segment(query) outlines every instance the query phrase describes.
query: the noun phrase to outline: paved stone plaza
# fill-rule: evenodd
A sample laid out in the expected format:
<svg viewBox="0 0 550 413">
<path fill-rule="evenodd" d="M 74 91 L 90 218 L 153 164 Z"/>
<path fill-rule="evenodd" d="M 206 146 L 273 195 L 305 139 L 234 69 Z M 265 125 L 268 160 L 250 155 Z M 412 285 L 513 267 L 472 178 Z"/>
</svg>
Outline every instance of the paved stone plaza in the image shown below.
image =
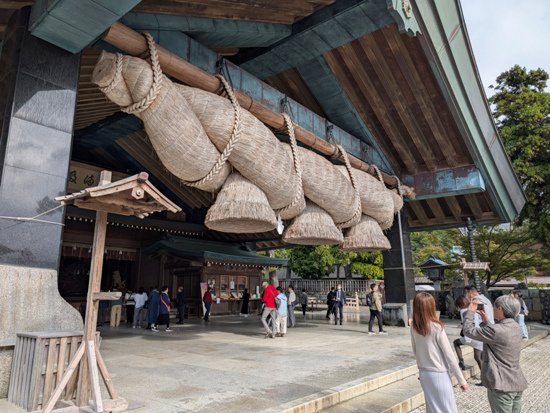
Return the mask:
<svg viewBox="0 0 550 413">
<path fill-rule="evenodd" d="M 258 315 L 245 318 L 236 316 L 216 317 L 208 324 L 196 319 L 189 320 L 182 326 L 173 326 L 174 331 L 156 333 L 123 325 L 117 328 L 101 327 L 101 350 L 120 394 L 130 401 L 130 408 L 137 413 L 232 412 L 258 412 L 275 413 L 297 404 L 297 400 L 324 394 L 329 389 L 370 378 L 385 372 L 395 371 L 414 364 L 411 348 L 408 328 L 388 327 L 388 336 L 367 335 L 368 316 L 349 314 L 344 326 L 336 326 L 325 319 L 324 313 L 318 312 L 304 319 L 298 314 L 298 326 L 289 330 L 285 338 L 264 339 Z M 522 361 L 531 386 L 526 393 L 525 412 L 550 412 L 547 402 L 547 390 L 550 386 L 550 372 L 540 360 L 550 356 L 550 338 L 538 342 L 524 350 Z M 458 394 L 459 412 L 488 413 L 484 389 L 473 386 L 467 395 Z M 330 411 L 365 412 L 364 405 L 351 400 L 340 408 L 336 406 Z M 445 320 L 450 340 L 456 338 L 460 330 L 456 321 Z M 0 401 L 0 412 L 7 406 L 4 401 Z M 23 412 L 10 406 L 9 412 Z M 413 385 L 420 388 L 415 378 Z M 415 413 L 424 413 L 420 408 Z"/>
<path fill-rule="evenodd" d="M 243 318 L 238 316 L 213 318 L 209 325 L 195 319 L 182 326 L 174 326 L 172 333 L 163 332 L 155 333 L 123 327 L 113 329 L 106 327 L 101 329 L 104 338 L 101 349 L 120 394 L 129 399 L 131 403 L 144 405 L 137 412 L 173 413 L 210 411 L 241 412 L 278 411 L 276 406 L 385 370 L 411 364 L 412 360 L 408 328 L 389 328 L 387 336 L 367 335 L 368 316 L 349 314 L 343 327 L 330 324 L 319 311 L 314 317 L 309 314 L 304 322 L 298 314 L 298 327 L 289 329 L 285 338 L 265 339 L 258 316 Z"/>
</svg>

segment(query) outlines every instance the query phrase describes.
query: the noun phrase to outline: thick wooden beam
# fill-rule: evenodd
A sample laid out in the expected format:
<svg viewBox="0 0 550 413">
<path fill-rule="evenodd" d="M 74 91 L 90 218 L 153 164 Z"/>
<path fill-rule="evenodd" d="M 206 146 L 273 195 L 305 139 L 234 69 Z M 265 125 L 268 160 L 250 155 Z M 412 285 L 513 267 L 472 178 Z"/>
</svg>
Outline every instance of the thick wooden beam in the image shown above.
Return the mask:
<svg viewBox="0 0 550 413">
<path fill-rule="evenodd" d="M 446 197 L 476 193 L 485 191 L 485 183 L 480 171 L 473 165 L 460 167 L 415 175 L 403 177 L 403 183 L 415 187 L 416 199 L 418 200 L 442 197 Z"/>
<path fill-rule="evenodd" d="M 214 93 L 218 92 L 221 86 L 220 81 L 214 76 L 197 67 L 162 47 L 158 46 L 158 55 L 163 71 L 167 74 L 189 85 Z M 138 56 L 143 55 L 147 50 L 146 40 L 142 35 L 120 23 L 115 23 L 103 36 L 104 41 L 131 55 Z M 283 115 L 270 109 L 265 105 L 236 89 L 235 94 L 241 106 L 256 116 L 259 120 L 276 129 L 285 130 Z M 325 155 L 335 157 L 338 151 L 335 146 L 321 139 L 313 133 L 299 125 L 295 125 L 295 133 L 297 140 Z M 352 167 L 362 170 L 375 176 L 376 172 L 374 168 L 354 156 L 349 156 Z M 390 186 L 397 186 L 395 177 L 383 174 L 384 182 Z M 413 189 L 404 187 L 405 196 L 414 196 Z M 312 112 L 302 108 L 312 116 Z"/>
</svg>

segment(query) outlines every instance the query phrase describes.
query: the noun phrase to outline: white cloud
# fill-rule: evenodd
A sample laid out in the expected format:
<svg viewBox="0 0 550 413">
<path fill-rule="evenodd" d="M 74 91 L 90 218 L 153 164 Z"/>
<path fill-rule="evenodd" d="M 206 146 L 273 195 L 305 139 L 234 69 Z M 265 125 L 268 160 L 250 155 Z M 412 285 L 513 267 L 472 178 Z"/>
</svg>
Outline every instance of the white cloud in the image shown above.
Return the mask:
<svg viewBox="0 0 550 413">
<path fill-rule="evenodd" d="M 466 25 L 482 81 L 488 94 L 492 94 L 488 86 L 495 83 L 496 77 L 516 64 L 531 69 L 541 68 L 550 73 L 550 0 L 461 0 Z"/>
</svg>

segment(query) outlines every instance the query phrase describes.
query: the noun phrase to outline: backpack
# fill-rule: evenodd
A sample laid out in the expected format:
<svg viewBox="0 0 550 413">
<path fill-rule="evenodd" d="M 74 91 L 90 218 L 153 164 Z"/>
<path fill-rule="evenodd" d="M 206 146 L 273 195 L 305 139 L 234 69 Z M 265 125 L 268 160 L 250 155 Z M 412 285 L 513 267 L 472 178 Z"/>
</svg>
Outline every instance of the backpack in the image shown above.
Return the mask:
<svg viewBox="0 0 550 413">
<path fill-rule="evenodd" d="M 372 293 L 369 293 L 366 298 L 366 303 L 368 307 L 372 306 L 373 304 Z"/>
</svg>

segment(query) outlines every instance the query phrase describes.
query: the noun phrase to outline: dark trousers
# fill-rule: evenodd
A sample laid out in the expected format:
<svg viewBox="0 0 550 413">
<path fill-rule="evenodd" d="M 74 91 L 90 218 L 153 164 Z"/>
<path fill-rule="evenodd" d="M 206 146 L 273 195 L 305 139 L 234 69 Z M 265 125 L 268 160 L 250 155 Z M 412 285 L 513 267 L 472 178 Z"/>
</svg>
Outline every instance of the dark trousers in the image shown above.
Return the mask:
<svg viewBox="0 0 550 413">
<path fill-rule="evenodd" d="M 185 306 L 183 305 L 177 307 L 177 311 L 178 319 L 177 323 L 179 324 L 183 323 L 183 321 L 185 317 Z"/>
<path fill-rule="evenodd" d="M 373 332 L 374 320 L 375 316 L 378 320 L 378 324 L 379 332 L 383 332 L 383 316 L 381 312 L 377 310 L 370 309 L 369 331 L 369 332 Z"/>
<path fill-rule="evenodd" d="M 340 324 L 342 324 L 343 320 L 343 303 L 341 302 L 337 302 L 333 305 L 333 309 L 335 317 L 335 324 L 338 324 L 338 319 L 340 320 Z"/>
<path fill-rule="evenodd" d="M 326 318 L 329 318 L 332 313 L 334 312 L 333 307 L 333 303 L 327 303 L 327 307 Z"/>
<path fill-rule="evenodd" d="M 156 325 L 166 325 L 166 328 L 169 329 L 170 325 L 170 318 L 169 314 L 159 314 L 157 320 Z"/>
<path fill-rule="evenodd" d="M 205 303 L 206 311 L 204 316 L 204 320 L 207 321 L 209 320 L 211 308 L 212 303 Z"/>
<path fill-rule="evenodd" d="M 131 323 L 133 322 L 135 307 L 135 305 L 126 305 L 126 323 Z"/>
<path fill-rule="evenodd" d="M 306 314 L 308 305 L 306 304 L 302 304 L 302 308 L 303 316 L 307 315 Z"/>
</svg>

